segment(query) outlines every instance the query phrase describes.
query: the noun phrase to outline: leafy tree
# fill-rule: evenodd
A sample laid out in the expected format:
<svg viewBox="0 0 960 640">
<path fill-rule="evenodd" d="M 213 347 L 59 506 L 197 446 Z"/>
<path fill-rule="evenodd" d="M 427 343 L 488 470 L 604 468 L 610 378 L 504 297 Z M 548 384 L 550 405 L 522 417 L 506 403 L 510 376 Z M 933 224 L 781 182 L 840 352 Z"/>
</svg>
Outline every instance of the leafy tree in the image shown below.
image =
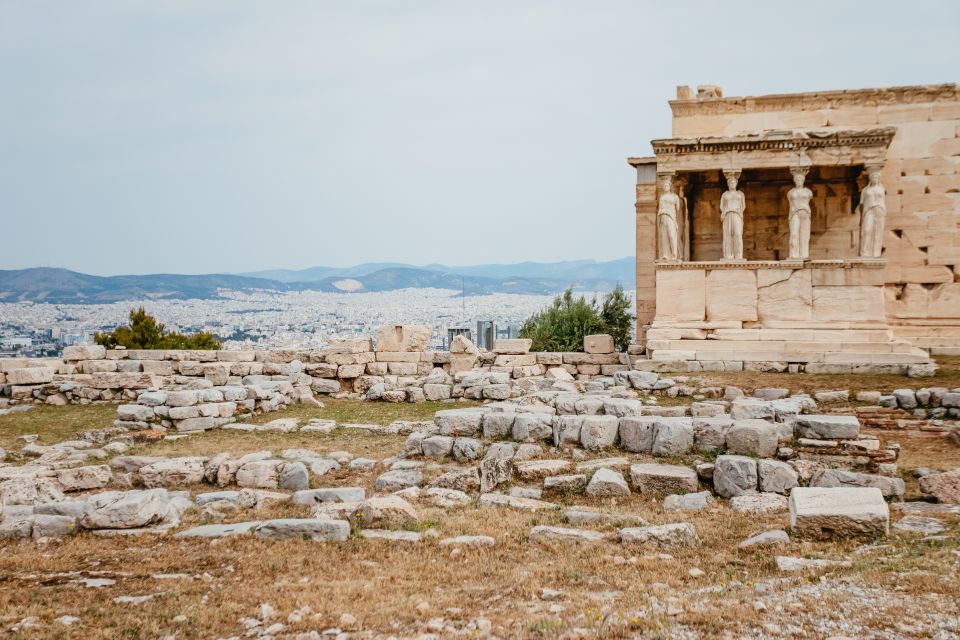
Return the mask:
<svg viewBox="0 0 960 640">
<path fill-rule="evenodd" d="M 614 291 L 605 295 L 602 304 L 599 308 L 595 297 L 588 302 L 583 296 L 574 299 L 572 288 L 555 297 L 551 305 L 528 318 L 522 325 L 519 335 L 532 340 L 532 351 L 583 351 L 583 338 L 590 334 L 607 333 L 613 337 L 616 349 L 625 350 L 631 341 L 632 331 L 632 316 L 629 312 L 630 301 L 619 284 Z"/>
<path fill-rule="evenodd" d="M 128 326 L 120 326 L 110 332 L 93 334 L 95 343 L 110 348 L 121 346 L 131 349 L 181 349 L 214 350 L 221 348 L 221 341 L 210 332 L 200 332 L 190 335 L 185 335 L 175 332 L 165 332 L 165 325 L 157 322 L 154 317 L 146 313 L 143 306 L 130 311 L 129 318 L 130 322 Z"/>
<path fill-rule="evenodd" d="M 605 295 L 600 312 L 600 318 L 606 333 L 610 334 L 613 338 L 616 349 L 620 351 L 625 351 L 631 342 L 633 334 L 633 315 L 629 312 L 632 305 L 622 286 L 618 283 L 613 291 Z"/>
</svg>

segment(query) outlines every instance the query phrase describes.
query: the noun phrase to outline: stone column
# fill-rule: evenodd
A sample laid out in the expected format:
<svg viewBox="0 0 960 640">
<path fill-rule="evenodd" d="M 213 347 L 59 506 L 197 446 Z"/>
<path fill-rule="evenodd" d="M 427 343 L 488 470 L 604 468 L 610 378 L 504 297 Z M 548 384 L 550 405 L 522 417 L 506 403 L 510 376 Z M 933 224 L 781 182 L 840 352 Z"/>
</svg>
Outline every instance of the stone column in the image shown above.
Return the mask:
<svg viewBox="0 0 960 640">
<path fill-rule="evenodd" d="M 860 213 L 860 231 L 859 254 L 860 258 L 869 258 L 876 259 L 882 256 L 886 209 L 885 200 L 885 189 L 881 182 L 882 163 L 870 163 L 865 165 L 865 172 L 868 177 L 868 183 L 861 193 L 858 209 Z"/>
<path fill-rule="evenodd" d="M 809 259 L 809 247 L 811 214 L 810 203 L 814 193 L 803 184 L 809 168 L 802 166 L 797 166 L 790 169 L 795 185 L 787 194 L 789 209 L 788 217 L 789 231 L 789 259 L 794 260 L 804 260 Z"/>
<path fill-rule="evenodd" d="M 737 189 L 738 179 L 741 172 L 739 169 L 722 171 L 728 183 L 728 190 L 722 194 L 720 205 L 723 235 L 723 259 L 730 261 L 740 261 L 744 260 L 743 249 L 743 219 L 745 208 L 745 194 Z"/>
<path fill-rule="evenodd" d="M 658 260 L 672 262 L 681 261 L 681 256 L 679 245 L 679 233 L 680 199 L 673 189 L 673 181 L 675 174 L 671 172 L 658 172 L 657 176 L 660 182 L 660 190 L 658 200 L 657 216 L 658 246 Z"/>
</svg>

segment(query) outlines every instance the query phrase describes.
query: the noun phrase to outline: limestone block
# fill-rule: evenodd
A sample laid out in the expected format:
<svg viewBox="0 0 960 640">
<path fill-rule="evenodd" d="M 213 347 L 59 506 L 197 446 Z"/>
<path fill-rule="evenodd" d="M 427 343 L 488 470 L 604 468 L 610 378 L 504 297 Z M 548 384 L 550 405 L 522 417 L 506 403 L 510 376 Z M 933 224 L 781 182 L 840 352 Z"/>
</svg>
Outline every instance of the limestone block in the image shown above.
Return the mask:
<svg viewBox="0 0 960 640">
<path fill-rule="evenodd" d="M 605 334 L 597 334 L 593 335 L 588 335 L 584 337 L 584 352 L 591 354 L 605 354 L 614 352 L 614 342 L 612 336 Z"/>
<path fill-rule="evenodd" d="M 483 411 L 479 411 L 474 409 L 451 409 L 435 412 L 434 421 L 442 435 L 459 436 L 473 436 L 477 434 L 480 429 L 483 416 Z"/>
<path fill-rule="evenodd" d="M 602 468 L 597 470 L 591 478 L 586 489 L 586 494 L 593 496 L 625 496 L 630 494 L 630 489 L 621 473 L 608 468 Z"/>
<path fill-rule="evenodd" d="M 73 346 L 68 346 L 64 348 L 63 357 L 64 361 L 98 360 L 106 358 L 106 348 L 101 345 L 75 345 Z"/>
<path fill-rule="evenodd" d="M 358 353 L 369 352 L 373 350 L 372 343 L 370 338 L 346 338 L 342 339 L 336 339 L 331 341 L 324 351 L 324 353 Z"/>
<path fill-rule="evenodd" d="M 795 487 L 799 485 L 799 477 L 797 473 L 791 466 L 784 462 L 776 460 L 759 460 L 758 465 L 759 487 L 762 492 L 780 493 L 785 494 Z"/>
<path fill-rule="evenodd" d="M 725 445 L 727 432 L 734 423 L 730 418 L 717 416 L 718 417 L 694 417 L 692 421 L 694 436 L 694 448 L 698 451 L 704 453 L 714 453 L 720 451 Z"/>
<path fill-rule="evenodd" d="M 61 469 L 57 471 L 56 477 L 63 491 L 77 491 L 102 488 L 110 482 L 112 475 L 110 467 L 106 465 L 95 465 Z"/>
<path fill-rule="evenodd" d="M 527 481 L 541 480 L 552 476 L 561 475 L 570 470 L 572 466 L 570 462 L 565 460 L 556 459 L 552 460 L 529 460 L 516 462 L 514 466 L 514 470 L 519 479 Z"/>
<path fill-rule="evenodd" d="M 656 274 L 656 321 L 704 321 L 706 312 L 706 278 L 705 271 L 699 270 L 658 270 Z"/>
<path fill-rule="evenodd" d="M 465 354 L 477 355 L 479 350 L 472 341 L 463 335 L 456 335 L 454 338 L 450 346 L 450 353 Z"/>
<path fill-rule="evenodd" d="M 757 304 L 759 321 L 810 321 L 813 316 L 813 290 L 810 270 L 762 269 L 757 271 L 758 300 Z"/>
<path fill-rule="evenodd" d="M 342 379 L 354 379 L 359 377 L 364 374 L 366 366 L 365 364 L 351 364 L 347 365 L 340 365 L 338 368 L 338 377 Z"/>
<path fill-rule="evenodd" d="M 939 503 L 954 504 L 960 505 L 960 467 L 951 471 L 927 475 L 920 479 L 919 483 L 921 491 L 935 497 Z"/>
<path fill-rule="evenodd" d="M 779 444 L 779 432 L 775 424 L 760 419 L 736 420 L 732 427 L 728 430 L 726 438 L 726 447 L 729 453 L 762 457 L 771 457 L 775 455 Z"/>
<path fill-rule="evenodd" d="M 847 322 L 868 321 L 885 322 L 883 286 L 825 286 L 812 288 L 812 300 L 813 318 L 818 321 L 843 321 Z"/>
<path fill-rule="evenodd" d="M 99 389 L 145 389 L 158 386 L 156 377 L 149 374 L 139 373 L 108 373 L 97 373 L 92 375 L 90 386 Z"/>
<path fill-rule="evenodd" d="M 549 415 L 536 413 L 521 413 L 516 416 L 512 426 L 512 437 L 515 441 L 532 442 L 537 442 L 549 439 L 553 436 L 553 417 Z"/>
<path fill-rule="evenodd" d="M 692 469 L 683 466 L 652 463 L 633 464 L 630 468 L 631 482 L 636 490 L 641 494 L 662 495 L 680 493 L 695 493 L 698 489 L 698 480 L 696 472 Z"/>
<path fill-rule="evenodd" d="M 494 366 L 501 367 L 519 367 L 532 366 L 537 364 L 537 359 L 536 354 L 503 354 L 496 357 L 494 361 Z"/>
<path fill-rule="evenodd" d="M 506 355 L 521 355 L 528 354 L 533 341 L 529 339 L 518 339 L 498 339 L 494 341 L 494 345 L 493 352 L 497 354 Z M 535 360 L 530 364 L 536 364 Z"/>
<path fill-rule="evenodd" d="M 347 520 L 307 518 L 309 519 L 282 519 L 268 520 L 261 523 L 256 527 L 254 534 L 258 538 L 270 540 L 308 540 L 320 542 L 344 541 L 348 539 L 350 532 L 350 524 Z"/>
<path fill-rule="evenodd" d="M 164 376 L 169 376 L 174 375 L 174 362 L 170 361 L 145 361 L 147 360 L 136 363 L 128 363 L 139 367 L 130 369 L 134 372 L 141 371 L 148 374 Z"/>
<path fill-rule="evenodd" d="M 376 335 L 376 351 L 403 352 L 419 352 L 426 351 L 432 332 L 431 327 L 424 325 L 385 325 L 378 328 Z"/>
<path fill-rule="evenodd" d="M 758 297 L 756 270 L 738 269 L 718 269 L 706 273 L 706 321 L 722 321 L 726 320 L 745 321 L 756 321 L 758 317 L 757 307 Z"/>
<path fill-rule="evenodd" d="M 44 384 L 52 381 L 55 373 L 55 369 L 49 368 L 32 367 L 26 368 L 14 369 L 6 372 L 7 384 L 16 385 L 29 385 Z"/>
<path fill-rule="evenodd" d="M 584 417 L 583 415 L 563 415 L 554 418 L 552 427 L 553 441 L 555 446 L 561 446 L 565 444 L 574 444 L 580 442 L 580 433 Z"/>
<path fill-rule="evenodd" d="M 885 498 L 896 497 L 902 499 L 905 491 L 905 482 L 899 478 L 862 473 L 841 469 L 820 469 L 814 473 L 809 482 L 809 487 L 873 487 L 879 489 Z"/>
<path fill-rule="evenodd" d="M 591 415 L 583 418 L 580 431 L 580 440 L 583 447 L 588 450 L 600 450 L 613 446 L 616 440 L 618 432 L 619 418 L 614 415 Z"/>
<path fill-rule="evenodd" d="M 855 416 L 823 415 L 809 414 L 805 415 L 798 415 L 795 419 L 795 428 L 797 436 L 804 438 L 833 440 L 840 439 L 853 439 L 857 437 L 860 426 L 859 421 Z"/>
<path fill-rule="evenodd" d="M 477 363 L 477 357 L 472 354 L 452 354 L 451 352 L 449 360 L 449 371 L 452 375 L 458 372 L 469 371 L 476 367 Z"/>
<path fill-rule="evenodd" d="M 651 452 L 656 456 L 665 456 L 682 455 L 690 452 L 694 443 L 694 431 L 691 418 L 683 417 L 661 417 L 656 420 L 654 439 Z"/>
<path fill-rule="evenodd" d="M 118 371 L 118 365 L 117 361 L 111 360 L 86 360 L 88 361 L 78 362 L 78 367 L 84 373 L 113 372 Z"/>
<path fill-rule="evenodd" d="M 671 547 L 694 546 L 699 545 L 699 540 L 694 525 L 687 523 L 670 523 L 672 524 L 657 525 L 635 528 L 626 528 L 618 530 L 621 544 L 651 544 L 658 547 Z"/>
<path fill-rule="evenodd" d="M 791 491 L 789 502 L 791 528 L 797 534 L 820 538 L 827 537 L 847 538 L 853 536 L 872 537 L 886 535 L 889 530 L 889 508 L 878 488 L 819 488 L 797 487 Z"/>
<path fill-rule="evenodd" d="M 746 493 L 756 492 L 758 485 L 758 474 L 757 461 L 751 457 L 736 455 L 722 455 L 717 457 L 714 468 L 713 477 L 715 490 L 718 495 L 729 498 Z"/>
</svg>

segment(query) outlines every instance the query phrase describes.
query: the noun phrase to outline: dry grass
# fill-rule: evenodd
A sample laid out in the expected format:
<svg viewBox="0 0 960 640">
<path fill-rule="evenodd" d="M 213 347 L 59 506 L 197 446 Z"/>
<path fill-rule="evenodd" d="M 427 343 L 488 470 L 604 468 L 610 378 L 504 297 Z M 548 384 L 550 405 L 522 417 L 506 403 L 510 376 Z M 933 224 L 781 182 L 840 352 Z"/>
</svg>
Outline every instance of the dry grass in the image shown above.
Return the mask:
<svg viewBox="0 0 960 640">
<path fill-rule="evenodd" d="M 532 638 L 556 636 L 577 626 L 604 630 L 602 637 L 619 637 L 628 630 L 658 632 L 683 624 L 714 638 L 727 629 L 759 624 L 767 618 L 741 600 L 755 583 L 766 581 L 781 589 L 770 551 L 742 552 L 735 545 L 749 534 L 786 524 L 785 515 L 762 518 L 738 516 L 725 507 L 683 518 L 695 523 L 703 544 L 698 548 L 671 550 L 669 558 L 649 549 L 624 547 L 614 542 L 585 546 L 531 544 L 526 537 L 531 527 L 540 524 L 563 525 L 559 512 L 532 514 L 506 510 L 489 511 L 468 507 L 445 512 L 435 508 L 421 508 L 421 519 L 444 537 L 463 534 L 487 534 L 497 539 L 496 548 L 455 552 L 429 540 L 418 545 L 354 539 L 342 544 L 226 539 L 218 542 L 148 538 L 135 540 L 101 539 L 85 533 L 54 547 L 37 547 L 28 542 L 0 546 L 0 622 L 5 627 L 33 614 L 41 624 L 23 637 L 52 637 L 59 627 L 52 620 L 62 615 L 78 615 L 86 638 L 157 637 L 177 631 L 184 638 L 222 637 L 241 633 L 240 618 L 255 615 L 260 602 L 270 602 L 283 616 L 306 605 L 315 613 L 290 629 L 303 631 L 337 626 L 342 612 L 356 615 L 362 628 L 407 635 L 423 629 L 428 619 L 441 617 L 460 625 L 480 616 L 491 620 L 501 637 Z M 882 556 L 858 556 L 854 567 L 836 573 L 900 592 L 903 596 L 956 593 L 960 586 L 956 570 L 957 538 L 933 545 L 908 537 L 892 536 Z M 659 502 L 635 496 L 603 502 L 608 510 L 640 514 L 654 523 L 677 521 L 677 516 L 660 513 Z M 817 557 L 846 557 L 861 541 L 848 540 L 836 543 L 794 542 L 780 553 Z M 57 577 L 64 572 L 104 572 L 118 583 L 95 591 Z M 673 617 L 657 614 L 641 618 L 631 613 L 680 596 L 683 612 Z M 537 596 L 544 587 L 563 591 L 562 612 L 553 615 Z M 161 594 L 145 604 L 114 604 L 114 596 Z M 151 577 L 158 573 L 187 573 L 191 579 L 161 580 Z M 261 515 L 296 516 L 296 508 L 282 507 Z M 718 594 L 689 595 L 700 587 L 719 587 Z M 695 566 L 706 574 L 694 579 L 687 572 Z M 955 534 L 960 517 L 950 521 Z M 182 613 L 188 621 L 173 622 Z M 569 503 L 586 501 L 570 497 Z"/>
<path fill-rule="evenodd" d="M 652 523 L 694 522 L 702 542 L 699 547 L 660 551 L 606 542 L 589 546 L 532 544 L 527 537 L 536 524 L 564 525 L 560 511 L 533 513 L 463 507 L 447 511 L 421 503 L 418 530 L 434 529 L 440 538 L 464 534 L 493 536 L 496 548 L 452 550 L 430 538 L 417 545 L 353 538 L 345 543 L 269 542 L 253 539 L 181 540 L 170 537 L 100 538 L 86 532 L 60 543 L 0 542 L 0 628 L 6 629 L 27 616 L 37 616 L 38 624 L 14 637 L 155 638 L 173 634 L 179 638 L 214 638 L 244 634 L 240 619 L 256 615 L 261 602 L 270 602 L 284 624 L 289 613 L 307 605 L 312 613 L 284 631 L 294 632 L 338 626 L 343 612 L 357 616 L 359 629 L 407 638 L 428 630 L 430 619 L 441 618 L 458 628 L 478 617 L 489 619 L 499 638 L 554 638 L 581 628 L 600 638 L 677 637 L 687 628 L 706 638 L 761 633 L 763 623 L 791 624 L 814 617 L 854 619 L 895 632 L 895 624 L 934 612 L 960 619 L 960 515 L 941 518 L 949 525 L 947 537 L 936 542 L 894 532 L 880 551 L 851 556 L 861 540 L 826 542 L 795 540 L 780 550 L 740 551 L 736 544 L 751 534 L 788 525 L 786 514 L 764 517 L 738 515 L 722 504 L 709 512 L 687 515 L 663 514 L 660 501 L 640 496 L 601 500 L 566 494 L 554 498 L 564 505 L 585 504 L 614 512 L 639 514 Z M 137 449 L 137 453 L 171 456 L 303 447 L 325 452 L 343 450 L 377 460 L 398 453 L 403 437 L 340 428 L 327 435 L 249 433 L 221 430 Z M 855 559 L 853 568 L 830 571 L 829 583 L 848 581 L 899 596 L 897 611 L 875 612 L 834 594 L 823 600 L 809 596 L 787 601 L 782 611 L 757 611 L 755 585 L 763 584 L 775 595 L 818 583 L 815 575 L 784 577 L 773 565 L 774 554 Z M 39 433 L 46 444 L 71 437 L 76 430 L 109 425 L 114 409 L 111 405 L 38 409 L 0 417 L 0 442 L 9 443 L 21 433 Z M 396 419 L 427 419 L 442 405 L 378 404 L 329 399 L 324 409 L 292 408 L 257 418 L 257 423 L 288 416 L 333 418 L 341 422 L 388 424 Z M 960 466 L 960 448 L 948 447 L 939 436 L 880 434 L 902 444 L 901 468 L 926 466 L 943 469 Z M 316 486 L 353 485 L 369 489 L 383 466 L 369 473 L 345 469 L 313 480 Z M 255 514 L 240 513 L 234 519 L 307 516 L 307 509 L 291 505 L 272 505 Z M 74 581 L 82 575 L 113 577 L 115 585 L 90 589 Z M 117 595 L 158 595 L 143 604 L 114 603 Z M 544 587 L 564 592 L 560 601 L 546 602 L 537 597 Z M 69 629 L 54 621 L 63 614 L 82 618 Z M 204 523 L 199 511 L 185 513 L 184 525 Z M 184 579 L 157 579 L 156 574 L 188 574 Z M 908 494 L 916 494 L 916 482 L 908 477 Z M 700 577 L 689 576 L 695 566 L 706 573 Z M 438 466 L 427 470 L 428 477 L 443 472 Z M 776 386 L 769 379 L 758 386 Z"/>
<path fill-rule="evenodd" d="M 935 376 L 927 378 L 912 378 L 896 375 L 864 374 L 806 374 L 738 372 L 689 374 L 702 386 L 720 386 L 731 385 L 750 391 L 765 387 L 780 387 L 790 389 L 793 393 L 802 392 L 813 393 L 817 391 L 847 389 L 853 392 L 864 390 L 890 391 L 900 388 L 917 389 L 927 387 L 940 387 L 955 388 L 960 387 L 960 356 L 944 356 L 935 358 L 940 367 Z"/>
</svg>

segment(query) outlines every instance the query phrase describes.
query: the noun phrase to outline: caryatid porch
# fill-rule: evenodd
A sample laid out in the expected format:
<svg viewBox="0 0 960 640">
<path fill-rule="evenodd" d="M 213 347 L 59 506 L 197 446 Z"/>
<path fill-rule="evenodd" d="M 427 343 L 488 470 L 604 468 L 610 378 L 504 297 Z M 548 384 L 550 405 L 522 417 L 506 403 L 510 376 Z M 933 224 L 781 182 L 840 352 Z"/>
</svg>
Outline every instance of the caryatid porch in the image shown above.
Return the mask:
<svg viewBox="0 0 960 640">
<path fill-rule="evenodd" d="M 883 240 L 884 193 L 879 174 L 895 129 L 891 128 L 822 133 L 768 132 L 758 136 L 654 140 L 654 158 L 631 158 L 630 163 L 637 168 L 638 325 L 648 325 L 644 336 L 648 355 L 655 360 L 699 362 L 700 368 L 725 369 L 758 362 L 769 368 L 839 371 L 866 366 L 894 371 L 930 363 L 926 353 L 894 338 L 885 316 Z"/>
</svg>

